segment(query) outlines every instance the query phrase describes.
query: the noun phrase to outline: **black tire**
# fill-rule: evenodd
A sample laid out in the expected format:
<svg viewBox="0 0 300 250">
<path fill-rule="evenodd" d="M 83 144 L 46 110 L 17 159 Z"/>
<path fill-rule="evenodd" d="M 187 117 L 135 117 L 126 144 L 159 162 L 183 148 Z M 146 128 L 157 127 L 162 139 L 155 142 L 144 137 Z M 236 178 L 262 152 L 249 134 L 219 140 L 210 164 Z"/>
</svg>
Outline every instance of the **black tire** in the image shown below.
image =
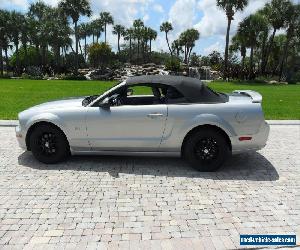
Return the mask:
<svg viewBox="0 0 300 250">
<path fill-rule="evenodd" d="M 230 155 L 230 149 L 228 143 L 225 138 L 224 135 L 217 130 L 212 128 L 204 128 L 196 131 L 189 136 L 186 141 L 183 150 L 183 154 L 186 160 L 190 163 L 192 167 L 202 172 L 211 172 L 215 171 L 220 168 Z"/>
<path fill-rule="evenodd" d="M 69 154 L 69 145 L 67 140 L 65 136 L 62 131 L 53 125 L 44 124 L 40 124 L 34 129 L 30 136 L 30 147 L 33 154 L 36 159 L 43 163 L 48 164 L 52 164 L 60 162 L 66 159 Z"/>
</svg>

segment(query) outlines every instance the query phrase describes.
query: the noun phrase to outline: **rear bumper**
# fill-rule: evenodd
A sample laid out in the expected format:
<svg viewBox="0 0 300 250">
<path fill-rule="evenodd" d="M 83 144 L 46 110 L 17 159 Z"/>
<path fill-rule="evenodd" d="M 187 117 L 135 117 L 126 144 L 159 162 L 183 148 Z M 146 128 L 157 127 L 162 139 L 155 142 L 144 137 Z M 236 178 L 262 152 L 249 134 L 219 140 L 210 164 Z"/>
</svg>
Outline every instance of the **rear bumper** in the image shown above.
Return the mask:
<svg viewBox="0 0 300 250">
<path fill-rule="evenodd" d="M 245 141 L 241 141 L 238 139 L 242 136 L 241 135 L 229 138 L 231 139 L 232 147 L 232 153 L 235 154 L 251 150 L 257 151 L 265 147 L 267 142 L 268 136 L 269 136 L 270 126 L 264 121 L 260 127 L 257 133 L 252 135 L 242 135 L 244 136 L 248 136 L 252 138 L 253 139 Z"/>
<path fill-rule="evenodd" d="M 25 138 L 26 135 L 25 134 L 21 129 L 22 128 L 18 125 L 19 126 L 16 126 L 15 130 L 16 136 L 19 146 L 23 149 L 27 150 Z"/>
</svg>

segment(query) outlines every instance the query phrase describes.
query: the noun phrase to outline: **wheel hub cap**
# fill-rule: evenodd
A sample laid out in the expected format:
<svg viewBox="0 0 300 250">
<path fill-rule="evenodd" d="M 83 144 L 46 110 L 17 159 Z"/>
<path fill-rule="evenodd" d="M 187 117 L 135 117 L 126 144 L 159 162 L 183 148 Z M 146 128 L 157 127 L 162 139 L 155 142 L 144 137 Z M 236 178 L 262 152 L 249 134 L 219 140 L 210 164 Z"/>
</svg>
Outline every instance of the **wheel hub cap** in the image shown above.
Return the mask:
<svg viewBox="0 0 300 250">
<path fill-rule="evenodd" d="M 216 158 L 218 154 L 219 150 L 216 140 L 213 138 L 202 138 L 195 146 L 195 154 L 198 159 L 205 161 L 210 161 Z"/>
</svg>

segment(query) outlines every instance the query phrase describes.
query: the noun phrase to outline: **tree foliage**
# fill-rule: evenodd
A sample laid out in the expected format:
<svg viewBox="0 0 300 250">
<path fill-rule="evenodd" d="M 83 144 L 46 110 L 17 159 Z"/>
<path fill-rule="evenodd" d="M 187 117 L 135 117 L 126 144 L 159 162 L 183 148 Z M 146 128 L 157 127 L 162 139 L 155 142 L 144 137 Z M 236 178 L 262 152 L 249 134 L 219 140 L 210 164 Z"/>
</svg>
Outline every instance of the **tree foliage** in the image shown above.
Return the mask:
<svg viewBox="0 0 300 250">
<path fill-rule="evenodd" d="M 89 58 L 91 65 L 95 68 L 97 67 L 104 68 L 109 65 L 112 55 L 111 47 L 105 43 L 96 43 L 92 45 L 91 45 L 88 50 L 89 54 Z"/>
</svg>

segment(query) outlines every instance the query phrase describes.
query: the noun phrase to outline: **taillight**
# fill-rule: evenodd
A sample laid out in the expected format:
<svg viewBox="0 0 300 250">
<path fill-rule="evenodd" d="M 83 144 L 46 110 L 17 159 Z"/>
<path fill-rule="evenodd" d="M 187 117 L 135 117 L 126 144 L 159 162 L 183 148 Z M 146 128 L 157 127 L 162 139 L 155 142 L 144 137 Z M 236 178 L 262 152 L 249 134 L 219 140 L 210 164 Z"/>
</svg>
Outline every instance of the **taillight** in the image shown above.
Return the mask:
<svg viewBox="0 0 300 250">
<path fill-rule="evenodd" d="M 252 137 L 249 137 L 245 136 L 243 137 L 239 137 L 239 141 L 248 141 L 252 139 Z"/>
</svg>

